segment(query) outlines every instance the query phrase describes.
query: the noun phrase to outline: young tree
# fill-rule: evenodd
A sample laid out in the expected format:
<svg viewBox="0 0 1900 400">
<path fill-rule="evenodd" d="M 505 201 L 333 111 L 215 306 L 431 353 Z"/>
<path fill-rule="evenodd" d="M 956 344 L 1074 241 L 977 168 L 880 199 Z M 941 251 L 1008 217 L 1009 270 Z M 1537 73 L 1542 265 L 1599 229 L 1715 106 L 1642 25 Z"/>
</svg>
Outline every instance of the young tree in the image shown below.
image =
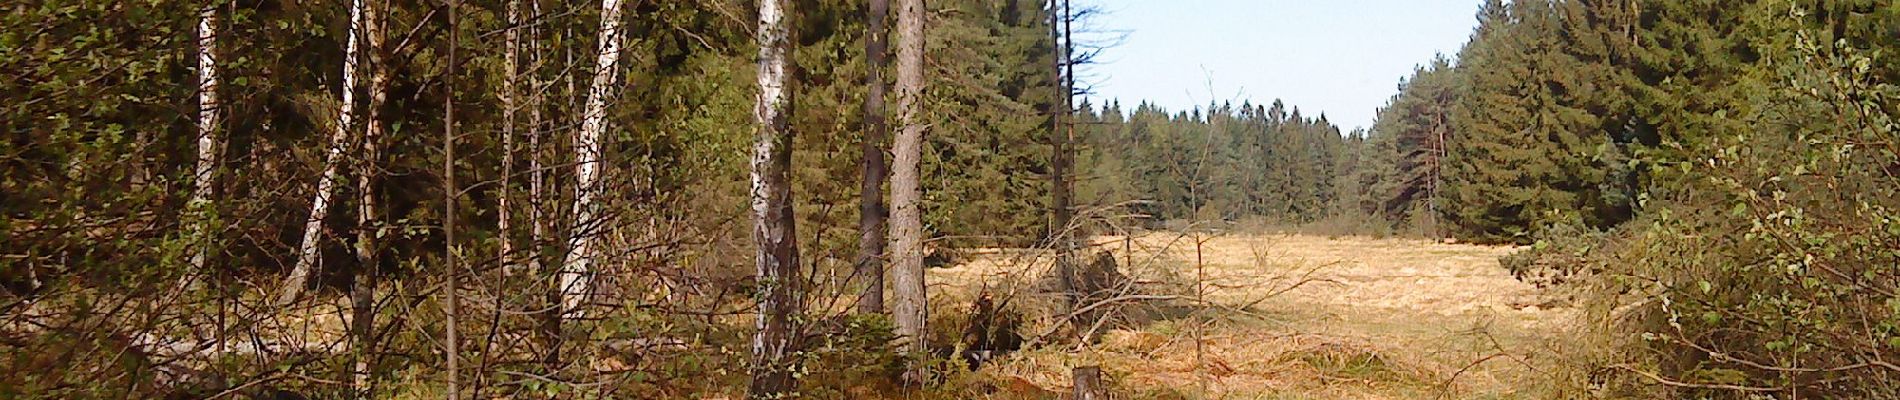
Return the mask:
<svg viewBox="0 0 1900 400">
<path fill-rule="evenodd" d="M 886 236 L 885 226 L 887 215 L 882 192 L 884 179 L 887 172 L 882 145 L 888 129 L 885 119 L 885 85 L 882 71 L 886 63 L 887 43 L 885 20 L 888 13 L 888 0 L 870 0 L 867 16 L 867 32 L 866 47 L 867 61 L 866 96 L 864 104 L 864 135 L 860 143 L 863 160 L 860 213 L 858 226 L 860 231 L 859 253 L 855 275 L 866 282 L 857 304 L 858 313 L 874 314 L 883 312 L 883 265 Z"/>
<path fill-rule="evenodd" d="M 757 128 L 751 163 L 751 203 L 753 215 L 758 287 L 762 294 L 758 296 L 758 330 L 753 339 L 751 397 L 759 399 L 778 398 L 795 389 L 794 368 L 797 364 L 797 324 L 803 304 L 798 266 L 795 221 L 789 177 L 794 132 L 789 129 L 784 107 L 787 88 L 787 28 L 784 18 L 784 0 L 764 0 L 759 3 L 759 23 L 756 35 L 758 46 L 758 91 L 754 113 Z"/>
<path fill-rule="evenodd" d="M 608 102 L 615 84 L 623 34 L 620 29 L 622 14 L 619 0 L 603 0 L 598 38 L 599 46 L 594 74 L 588 91 L 580 129 L 573 141 L 574 162 L 577 167 L 574 217 L 568 242 L 568 256 L 561 270 L 558 290 L 562 297 L 562 313 L 576 313 L 585 302 L 593 272 L 592 266 L 597 250 L 598 209 L 599 181 Z"/>
<path fill-rule="evenodd" d="M 456 184 L 454 167 L 456 159 L 455 79 L 458 67 L 459 0 L 447 0 L 447 57 L 444 81 L 443 141 L 442 188 L 445 196 L 443 220 L 445 288 L 444 323 L 446 332 L 443 341 L 447 379 L 447 398 L 460 399 L 460 378 L 459 369 L 460 348 L 458 319 L 459 311 L 459 272 L 456 238 L 456 215 L 460 189 Z"/>
<path fill-rule="evenodd" d="M 358 66 L 358 36 L 363 26 L 363 0 L 352 0 L 349 7 L 350 22 L 347 30 L 342 77 L 342 89 L 335 129 L 323 162 L 323 170 L 317 183 L 309 215 L 302 233 L 297 262 L 285 280 L 276 304 L 286 305 L 296 300 L 301 294 L 318 260 L 322 227 L 330 208 L 343 155 L 349 139 L 349 134 L 355 118 L 355 102 L 356 70 Z"/>
<path fill-rule="evenodd" d="M 921 191 L 919 176 L 925 127 L 922 112 L 925 16 L 923 0 L 899 0 L 897 74 L 898 116 L 902 129 L 893 142 L 894 159 L 891 192 L 893 211 L 891 224 L 894 296 L 893 315 L 904 350 L 915 353 L 926 351 L 927 294 L 924 280 L 922 212 L 920 207 Z M 912 381 L 921 381 L 921 369 L 914 368 L 907 374 Z"/>
</svg>

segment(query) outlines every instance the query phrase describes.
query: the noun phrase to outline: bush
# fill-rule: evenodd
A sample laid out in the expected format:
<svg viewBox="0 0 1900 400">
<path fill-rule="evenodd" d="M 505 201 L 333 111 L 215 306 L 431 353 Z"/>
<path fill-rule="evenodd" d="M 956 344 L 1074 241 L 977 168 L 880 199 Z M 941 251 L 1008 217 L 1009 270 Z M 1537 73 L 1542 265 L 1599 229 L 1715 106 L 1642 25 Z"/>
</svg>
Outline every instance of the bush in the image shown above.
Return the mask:
<svg viewBox="0 0 1900 400">
<path fill-rule="evenodd" d="M 1795 40 L 1798 59 L 1781 67 L 1785 85 L 1760 98 L 1760 108 L 1742 116 L 1756 129 L 1712 138 L 1706 159 L 1679 165 L 1682 188 L 1651 212 L 1653 219 L 1633 230 L 1614 251 L 1597 251 L 1593 265 L 1609 267 L 1595 306 L 1608 313 L 1611 332 L 1622 335 L 1628 348 L 1600 368 L 1619 372 L 1624 381 L 1653 385 L 1682 398 L 1757 398 L 1761 396 L 1811 398 L 1900 398 L 1900 321 L 1900 211 L 1900 135 L 1893 118 L 1900 90 L 1871 71 L 1869 59 L 1843 41 L 1833 46 L 1798 33 Z M 1520 269 L 1535 269 L 1534 257 L 1527 255 L 1509 261 Z"/>
</svg>

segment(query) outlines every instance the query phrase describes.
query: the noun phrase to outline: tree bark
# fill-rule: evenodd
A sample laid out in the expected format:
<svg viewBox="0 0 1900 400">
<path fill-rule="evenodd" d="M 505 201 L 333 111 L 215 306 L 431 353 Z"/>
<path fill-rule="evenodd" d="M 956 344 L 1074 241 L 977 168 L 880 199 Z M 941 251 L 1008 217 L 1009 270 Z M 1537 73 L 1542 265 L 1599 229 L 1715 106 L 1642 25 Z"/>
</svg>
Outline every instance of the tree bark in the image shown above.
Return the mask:
<svg viewBox="0 0 1900 400">
<path fill-rule="evenodd" d="M 569 253 L 560 273 L 559 290 L 561 294 L 563 315 L 579 316 L 590 289 L 600 221 L 596 220 L 597 216 L 601 157 L 604 139 L 607 107 L 617 75 L 617 65 L 623 40 L 621 29 L 622 13 L 619 0 L 603 0 L 599 33 L 599 47 L 593 79 L 589 88 L 580 131 L 574 141 L 575 163 L 577 167 L 574 217 L 568 242 Z"/>
<path fill-rule="evenodd" d="M 358 394 L 368 394 L 371 344 L 374 322 L 374 293 L 380 265 L 378 240 L 381 228 L 377 184 L 380 178 L 381 141 L 385 130 L 381 109 L 386 100 L 390 79 L 387 58 L 385 17 L 388 11 L 389 1 L 379 0 L 364 11 L 363 21 L 368 43 L 368 63 L 370 75 L 365 108 L 365 125 L 358 178 L 359 205 L 356 255 L 360 264 L 351 288 L 352 317 L 350 331 L 356 361 L 352 367 L 352 384 Z"/>
<path fill-rule="evenodd" d="M 516 116 L 519 110 L 517 102 L 519 91 L 519 56 L 521 45 L 519 30 L 521 26 L 521 0 L 506 0 L 505 11 L 503 79 L 501 88 L 498 92 L 502 125 L 500 134 L 502 143 L 501 178 L 498 186 L 497 207 L 498 259 L 505 272 L 512 273 L 512 262 L 515 256 L 514 236 L 510 226 L 512 213 L 510 201 L 513 191 L 515 156 Z"/>
<path fill-rule="evenodd" d="M 884 312 L 883 287 L 883 271 L 887 212 L 883 199 L 883 182 L 888 173 L 882 146 L 888 130 L 885 118 L 885 85 L 882 71 L 886 63 L 887 43 L 885 20 L 888 13 L 888 0 L 870 0 L 867 16 L 867 96 L 863 105 L 865 133 L 859 146 L 863 157 L 860 213 L 858 226 L 860 231 L 859 253 L 855 275 L 866 283 L 856 306 L 860 314 L 877 314 Z"/>
<path fill-rule="evenodd" d="M 1106 388 L 1101 379 L 1101 372 L 1099 367 L 1090 366 L 1072 368 L 1072 379 L 1073 391 L 1072 398 L 1076 400 L 1105 400 L 1109 398 Z"/>
<path fill-rule="evenodd" d="M 322 227 L 330 208 L 343 155 L 349 139 L 349 134 L 355 118 L 355 104 L 356 69 L 358 65 L 358 36 L 363 24 L 363 0 L 353 0 L 350 4 L 350 22 L 346 38 L 342 81 L 341 100 L 335 129 L 323 163 L 323 171 L 318 180 L 310 212 L 303 231 L 297 262 L 285 280 L 276 304 L 283 306 L 295 301 L 301 295 L 318 260 Z"/>
<path fill-rule="evenodd" d="M 190 269 L 183 275 L 184 287 L 192 287 L 198 278 L 207 272 L 208 253 L 215 241 L 211 239 L 214 235 L 212 198 L 216 185 L 216 176 L 222 150 L 222 141 L 216 132 L 220 124 L 220 106 L 218 92 L 220 85 L 217 70 L 217 49 L 216 42 L 218 23 L 215 5 L 206 5 L 201 12 L 198 33 L 199 112 L 197 124 L 197 158 L 194 170 L 193 189 L 189 203 L 195 212 L 194 240 L 188 264 Z"/>
<path fill-rule="evenodd" d="M 1050 227 L 1050 240 L 1057 253 L 1054 268 L 1058 286 L 1069 308 L 1078 307 L 1077 303 L 1083 294 L 1077 292 L 1076 274 L 1070 232 L 1072 221 L 1067 173 L 1069 167 L 1067 160 L 1069 139 L 1066 120 L 1073 110 L 1070 103 L 1072 91 L 1067 80 L 1069 59 L 1065 23 L 1068 19 L 1066 1 L 1051 0 L 1049 21 L 1052 47 L 1052 71 L 1056 86 L 1056 92 L 1052 102 L 1050 135 L 1052 146 L 1050 184 L 1052 217 Z M 1079 335 L 1085 327 L 1081 319 L 1071 319 L 1071 323 Z"/>
<path fill-rule="evenodd" d="M 752 346 L 752 375 L 750 397 L 756 399 L 776 399 L 790 393 L 796 387 L 794 369 L 797 365 L 798 325 L 803 306 L 796 239 L 795 219 L 789 177 L 794 132 L 789 129 L 784 103 L 787 96 L 787 28 L 784 18 L 784 0 L 762 0 L 759 4 L 759 23 L 756 39 L 759 45 L 758 64 L 758 92 L 754 114 L 758 126 L 751 162 L 751 201 L 756 249 L 757 286 L 762 293 L 759 297 L 757 327 Z"/>
<path fill-rule="evenodd" d="M 894 160 L 891 187 L 892 214 L 891 225 L 893 264 L 893 317 L 903 350 L 912 353 L 926 352 L 927 295 L 924 275 L 920 167 L 925 126 L 922 120 L 921 104 L 924 81 L 923 75 L 925 28 L 923 0 L 899 0 L 897 24 L 899 31 L 897 66 L 898 119 L 903 128 L 892 143 Z M 908 381 L 921 382 L 921 364 L 907 372 Z"/>
<path fill-rule="evenodd" d="M 460 190 L 456 183 L 454 171 L 456 134 L 455 103 L 455 83 L 458 66 L 459 0 L 448 0 L 447 7 L 448 42 L 446 70 L 443 80 L 445 96 L 442 176 L 445 199 L 443 220 L 445 272 L 446 283 L 443 289 L 447 298 L 444 306 L 445 320 L 444 350 L 446 361 L 447 397 L 452 400 L 461 399 L 459 365 L 460 351 L 458 318 L 459 312 L 459 270 L 455 231 L 458 194 Z"/>
</svg>

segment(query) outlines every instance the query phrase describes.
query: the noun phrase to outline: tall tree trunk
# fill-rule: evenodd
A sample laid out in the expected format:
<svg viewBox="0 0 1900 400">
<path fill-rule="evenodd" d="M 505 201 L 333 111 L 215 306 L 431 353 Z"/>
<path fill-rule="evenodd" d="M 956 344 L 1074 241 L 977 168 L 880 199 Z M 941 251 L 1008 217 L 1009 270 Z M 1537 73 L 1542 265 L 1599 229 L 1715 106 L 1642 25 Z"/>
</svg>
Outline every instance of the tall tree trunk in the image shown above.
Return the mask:
<svg viewBox="0 0 1900 400">
<path fill-rule="evenodd" d="M 197 124 L 197 154 L 190 204 L 194 211 L 194 241 L 189 260 L 189 270 L 183 275 L 184 286 L 189 287 L 207 271 L 207 258 L 214 241 L 210 239 L 214 236 L 212 197 L 216 186 L 216 175 L 222 150 L 222 140 L 217 135 L 220 117 L 218 90 L 220 85 L 217 70 L 217 50 L 216 41 L 218 24 L 216 6 L 207 4 L 201 12 L 198 33 L 198 69 L 199 77 L 198 100 L 200 109 Z"/>
<path fill-rule="evenodd" d="M 547 218 L 546 173 L 542 159 L 548 156 L 543 145 L 543 137 L 547 132 L 544 116 L 545 99 L 544 94 L 548 87 L 541 78 L 540 73 L 543 59 L 541 49 L 538 45 L 530 53 L 528 79 L 531 93 L 528 97 L 529 103 L 530 132 L 529 137 L 530 156 L 529 160 L 530 176 L 528 199 L 531 209 L 529 243 L 533 246 L 530 256 L 530 269 L 549 283 L 543 306 L 547 311 L 541 315 L 540 341 L 544 351 L 543 360 L 551 370 L 559 362 L 560 298 L 558 282 L 559 271 L 550 263 L 545 263 L 548 223 Z M 538 0 L 528 0 L 532 14 L 528 19 L 538 21 L 542 16 Z M 540 38 L 540 23 L 530 30 L 530 38 Z"/>
<path fill-rule="evenodd" d="M 377 197 L 380 166 L 381 142 L 385 129 L 381 109 L 386 101 L 390 78 L 386 39 L 385 17 L 389 11 L 390 3 L 386 0 L 377 0 L 364 13 L 364 28 L 367 34 L 370 75 L 365 108 L 365 123 L 358 180 L 359 205 L 356 254 L 359 266 L 351 288 L 352 316 L 350 330 L 356 361 L 353 365 L 352 382 L 357 394 L 368 394 L 371 344 L 374 322 L 374 292 L 380 267 L 380 248 L 377 239 L 382 228 Z"/>
<path fill-rule="evenodd" d="M 620 28 L 622 17 L 620 0 L 603 0 L 599 33 L 599 49 L 593 78 L 588 91 L 580 132 L 574 140 L 575 163 L 577 167 L 574 218 L 568 243 L 569 255 L 561 270 L 559 287 L 564 313 L 578 316 L 580 307 L 585 303 L 590 286 L 594 259 L 597 255 L 597 231 L 602 226 L 597 219 L 600 169 L 608 102 L 617 76 L 617 64 L 623 39 Z"/>
<path fill-rule="evenodd" d="M 883 199 L 883 183 L 887 172 L 882 145 L 887 135 L 888 127 L 885 120 L 885 85 L 882 71 L 886 63 L 887 43 L 885 20 L 888 13 L 888 0 L 870 0 L 867 16 L 867 95 L 864 105 L 864 135 L 859 146 L 863 157 L 860 213 L 858 226 L 860 231 L 859 252 L 855 276 L 864 281 L 865 286 L 857 304 L 858 312 L 864 314 L 875 314 L 884 312 L 883 289 L 883 266 L 887 212 Z"/>
<path fill-rule="evenodd" d="M 347 146 L 355 116 L 355 102 L 356 70 L 358 66 L 358 36 L 363 26 L 363 0 L 353 0 L 350 4 L 350 20 L 345 46 L 345 57 L 342 75 L 342 94 L 336 126 L 323 163 L 324 167 L 317 184 L 309 215 L 302 234 L 298 259 L 292 270 L 285 280 L 277 304 L 281 306 L 295 301 L 301 295 L 318 260 L 322 227 L 330 208 L 344 151 Z"/>
<path fill-rule="evenodd" d="M 905 352 L 918 353 L 926 351 L 927 292 L 924 279 L 920 168 L 924 129 L 921 108 L 923 85 L 925 14 L 923 0 L 899 0 L 897 74 L 898 116 L 902 129 L 893 142 L 893 173 L 891 185 L 893 212 L 891 222 L 893 265 L 893 318 Z M 921 364 L 906 373 L 911 382 L 921 382 Z"/>
<path fill-rule="evenodd" d="M 757 285 L 762 293 L 759 297 L 757 327 L 752 346 L 752 378 L 749 397 L 756 399 L 777 399 L 795 390 L 794 369 L 797 365 L 798 337 L 797 321 L 801 318 L 803 303 L 796 237 L 795 219 L 789 177 L 794 133 L 789 129 L 784 104 L 787 94 L 787 27 L 784 20 L 784 0 L 762 0 L 759 4 L 759 23 L 756 39 L 759 46 L 758 63 L 758 91 L 754 115 L 758 126 L 751 161 L 751 194 L 756 250 Z"/>
<path fill-rule="evenodd" d="M 444 352 L 446 357 L 447 397 L 452 400 L 460 399 L 460 382 L 459 365 L 460 351 L 458 318 L 459 312 L 459 270 L 455 231 L 458 194 L 460 190 L 456 183 L 454 167 L 456 156 L 455 83 L 458 70 L 459 0 L 448 0 L 447 9 L 448 41 L 445 75 L 443 79 L 445 96 L 442 176 L 445 199 L 443 219 L 445 272 L 446 282 L 443 290 L 447 298 L 444 306 L 445 322 Z"/>
<path fill-rule="evenodd" d="M 1074 260 L 1069 233 L 1072 218 L 1070 214 L 1070 195 L 1068 191 L 1067 176 L 1068 133 L 1065 128 L 1072 109 L 1070 105 L 1071 91 L 1067 83 L 1065 69 L 1068 63 L 1066 37 L 1062 30 L 1067 19 L 1066 1 L 1050 0 L 1049 5 L 1049 31 L 1052 42 L 1052 70 L 1055 86 L 1055 96 L 1052 100 L 1050 136 L 1052 145 L 1050 182 L 1051 200 L 1050 242 L 1057 252 L 1054 271 L 1057 276 L 1058 287 L 1069 308 L 1080 307 L 1077 301 L 1083 297 L 1083 293 L 1076 293 L 1078 286 L 1075 280 Z M 1078 334 L 1086 327 L 1080 318 L 1070 320 Z"/>
<path fill-rule="evenodd" d="M 521 0 L 506 0 L 505 11 L 506 24 L 504 32 L 504 74 L 501 88 L 498 93 L 502 125 L 500 133 L 502 145 L 501 176 L 498 187 L 497 205 L 498 259 L 505 272 L 513 273 L 512 265 L 515 255 L 514 237 L 511 228 L 511 198 L 513 191 L 515 156 L 516 116 L 520 107 L 517 103 L 519 92 L 519 53 L 521 49 L 520 31 L 522 22 Z"/>
</svg>

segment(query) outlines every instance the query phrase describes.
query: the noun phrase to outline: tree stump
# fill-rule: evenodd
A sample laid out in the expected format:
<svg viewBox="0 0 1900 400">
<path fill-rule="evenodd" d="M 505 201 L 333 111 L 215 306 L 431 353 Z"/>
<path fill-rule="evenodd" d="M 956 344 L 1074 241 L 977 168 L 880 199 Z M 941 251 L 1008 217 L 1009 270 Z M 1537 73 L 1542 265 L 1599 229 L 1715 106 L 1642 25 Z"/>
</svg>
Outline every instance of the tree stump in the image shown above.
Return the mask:
<svg viewBox="0 0 1900 400">
<path fill-rule="evenodd" d="M 1084 367 L 1076 367 L 1072 370 L 1073 388 L 1073 400 L 1109 400 L 1108 392 L 1102 382 L 1100 368 L 1096 366 L 1086 366 Z"/>
</svg>

